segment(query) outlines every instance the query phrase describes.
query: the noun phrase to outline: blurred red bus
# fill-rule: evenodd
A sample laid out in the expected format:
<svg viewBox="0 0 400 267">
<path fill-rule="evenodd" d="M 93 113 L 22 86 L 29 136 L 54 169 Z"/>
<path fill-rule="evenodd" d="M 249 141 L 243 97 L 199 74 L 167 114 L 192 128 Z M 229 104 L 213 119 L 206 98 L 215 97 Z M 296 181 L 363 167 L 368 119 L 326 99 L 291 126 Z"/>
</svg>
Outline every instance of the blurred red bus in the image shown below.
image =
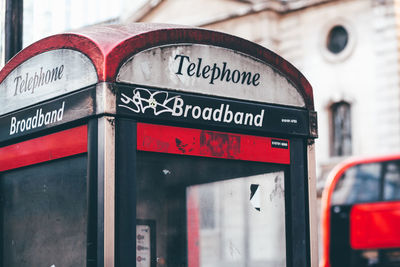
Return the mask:
<svg viewBox="0 0 400 267">
<path fill-rule="evenodd" d="M 322 259 L 319 267 L 333 267 L 400 266 L 400 154 L 387 156 L 353 159 L 347 161 L 337 166 L 329 175 L 322 197 Z"/>
</svg>

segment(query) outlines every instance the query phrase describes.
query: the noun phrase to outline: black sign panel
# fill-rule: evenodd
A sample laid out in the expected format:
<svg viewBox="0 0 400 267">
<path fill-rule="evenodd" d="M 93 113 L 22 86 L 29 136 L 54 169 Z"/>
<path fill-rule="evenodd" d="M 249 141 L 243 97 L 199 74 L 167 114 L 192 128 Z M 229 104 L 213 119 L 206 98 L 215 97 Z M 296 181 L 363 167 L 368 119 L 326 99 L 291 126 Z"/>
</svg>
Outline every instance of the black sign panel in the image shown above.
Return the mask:
<svg viewBox="0 0 400 267">
<path fill-rule="evenodd" d="M 117 113 L 120 114 L 143 118 L 173 121 L 187 122 L 197 124 L 228 127 L 269 132 L 309 136 L 308 117 L 308 112 L 305 110 L 269 105 L 258 104 L 241 101 L 229 100 L 205 96 L 201 96 L 184 93 L 144 88 L 125 86 L 120 85 L 117 100 Z"/>
<path fill-rule="evenodd" d="M 30 108 L 1 117 L 0 118 L 0 143 L 6 140 L 17 137 L 36 132 L 40 130 L 69 122 L 94 114 L 94 110 L 95 88 L 91 88 L 80 92 L 45 103 L 41 105 L 36 105 Z"/>
</svg>

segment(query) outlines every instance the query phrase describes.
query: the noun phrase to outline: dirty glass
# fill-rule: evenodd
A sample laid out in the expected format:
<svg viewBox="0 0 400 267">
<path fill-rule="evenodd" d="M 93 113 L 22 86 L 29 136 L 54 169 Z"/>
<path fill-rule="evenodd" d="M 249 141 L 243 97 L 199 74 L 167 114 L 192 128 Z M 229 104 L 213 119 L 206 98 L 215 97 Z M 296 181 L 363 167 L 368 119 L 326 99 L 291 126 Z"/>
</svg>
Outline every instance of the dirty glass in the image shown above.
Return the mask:
<svg viewBox="0 0 400 267">
<path fill-rule="evenodd" d="M 73 266 L 86 266 L 87 196 L 86 192 L 87 186 L 86 177 L 87 169 L 86 165 L 87 159 L 86 155 L 80 155 L 38 164 L 0 173 L 0 227 L 1 231 L 0 248 L 0 266 L 7 267 L 28 267 L 37 266 L 50 267 Z"/>
<path fill-rule="evenodd" d="M 140 244 L 147 244 L 143 251 L 153 248 L 152 253 L 137 255 L 137 266 L 174 266 L 199 267 L 286 266 L 285 203 L 285 167 L 278 165 L 232 160 L 195 157 L 145 152 L 138 152 L 137 161 L 137 217 L 139 221 L 152 222 L 152 230 L 157 233 L 153 237 L 141 235 Z"/>
</svg>

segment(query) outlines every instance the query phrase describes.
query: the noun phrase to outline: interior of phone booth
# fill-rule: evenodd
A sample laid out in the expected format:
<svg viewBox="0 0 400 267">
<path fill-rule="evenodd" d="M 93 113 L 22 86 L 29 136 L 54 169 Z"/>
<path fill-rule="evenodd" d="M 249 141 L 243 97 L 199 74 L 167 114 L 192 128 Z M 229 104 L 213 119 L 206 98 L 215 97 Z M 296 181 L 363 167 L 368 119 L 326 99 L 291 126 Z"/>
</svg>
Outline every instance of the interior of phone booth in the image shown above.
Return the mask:
<svg viewBox="0 0 400 267">
<path fill-rule="evenodd" d="M 174 266 L 260 266 L 271 265 L 282 266 L 286 265 L 285 206 L 285 174 L 288 170 L 287 165 L 234 159 L 225 152 L 235 150 L 236 141 L 240 141 L 240 134 L 216 134 L 210 131 L 203 131 L 203 144 L 207 143 L 214 156 L 197 156 L 138 151 L 137 158 L 136 214 L 137 218 L 137 266 L 153 266 L 146 259 L 153 258 L 159 265 Z M 187 151 L 198 145 L 196 140 L 190 138 L 192 143 L 182 143 Z M 153 232 L 153 235 L 140 233 L 145 230 Z"/>
</svg>

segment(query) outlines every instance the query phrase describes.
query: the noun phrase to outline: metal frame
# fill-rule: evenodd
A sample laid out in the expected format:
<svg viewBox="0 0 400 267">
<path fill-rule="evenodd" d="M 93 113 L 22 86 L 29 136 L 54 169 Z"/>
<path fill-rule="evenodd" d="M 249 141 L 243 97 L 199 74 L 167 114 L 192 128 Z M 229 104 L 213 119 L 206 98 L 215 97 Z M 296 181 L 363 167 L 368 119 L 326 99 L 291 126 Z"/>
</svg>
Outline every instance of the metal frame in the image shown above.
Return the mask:
<svg viewBox="0 0 400 267">
<path fill-rule="evenodd" d="M 290 177 L 290 196 L 288 197 L 290 202 L 291 232 L 290 230 L 292 241 L 292 250 L 290 253 L 292 262 L 290 266 L 296 267 L 299 266 L 310 266 L 310 253 L 307 248 L 308 248 L 310 243 L 308 210 L 308 181 L 307 177 L 306 152 L 305 139 L 293 138 L 291 141 L 291 154 Z"/>
<path fill-rule="evenodd" d="M 102 256 L 103 237 L 99 233 L 98 228 L 103 226 L 103 213 L 99 212 L 98 206 L 104 202 L 104 195 L 100 188 L 101 179 L 98 179 L 98 123 L 97 119 L 91 119 L 88 123 L 88 173 L 87 177 L 88 181 L 87 183 L 88 193 L 88 209 L 87 246 L 87 267 L 100 267 L 98 259 L 104 258 Z"/>
<path fill-rule="evenodd" d="M 116 244 L 115 248 L 116 252 L 116 257 L 115 262 L 116 266 L 128 266 L 132 264 L 132 262 L 136 262 L 136 226 L 136 211 L 136 193 L 134 189 L 136 184 L 136 123 L 134 120 L 124 119 L 116 119 L 116 182 L 115 186 L 116 196 L 116 225 L 115 229 L 116 239 Z"/>
<path fill-rule="evenodd" d="M 104 265 L 100 263 L 103 261 L 99 257 L 99 266 L 107 266 L 111 267 L 114 266 L 115 258 L 115 252 L 114 248 L 115 242 L 115 235 L 114 231 L 115 227 L 115 138 L 114 140 L 115 135 L 114 118 L 105 116 L 99 119 L 98 124 L 98 149 L 99 147 L 98 156 L 98 194 L 103 196 L 103 203 L 98 202 L 98 214 L 104 218 L 102 225 L 98 226 L 98 232 L 102 239 L 98 240 L 100 244 L 103 243 Z"/>
<path fill-rule="evenodd" d="M 21 142 L 10 141 L 0 148 L 0 150 L 9 147 L 15 147 L 14 152 L 19 159 L 18 164 L 14 165 L 4 159 L 1 163 L 10 167 L 3 171 L 12 170 L 27 166 L 33 166 L 44 162 L 48 162 L 56 159 L 60 159 L 85 153 L 87 154 L 88 173 L 87 176 L 87 202 L 88 207 L 92 207 L 94 198 L 97 194 L 97 189 L 93 187 L 93 182 L 96 178 L 93 172 L 93 166 L 97 164 L 97 160 L 93 161 L 93 157 L 90 157 L 93 147 L 93 136 L 97 134 L 93 132 L 93 127 L 87 127 L 86 123 L 79 122 L 79 125 L 75 122 L 69 124 L 68 130 L 58 127 L 56 131 L 54 129 L 43 131 L 40 136 L 34 135 L 30 138 Z M 97 214 L 95 210 L 89 208 L 87 216 L 87 238 L 88 250 L 93 251 L 88 247 L 95 247 L 97 244 L 96 238 L 92 235 L 97 235 L 97 228 L 93 227 Z M 67 151 L 63 146 L 63 143 L 58 140 L 68 137 L 67 143 L 75 142 Z M 93 253 L 90 253 L 92 256 L 86 258 L 89 266 L 93 266 Z M 87 140 L 80 139 L 84 129 L 87 133 Z M 38 157 L 38 150 L 40 154 L 44 151 L 47 152 L 46 157 Z M 0 226 L 2 226 L 2 211 L 0 208 Z M 4 267 L 2 261 L 0 261 L 0 267 Z M 48 141 L 50 145 L 42 146 Z M 43 147 L 43 149 L 35 149 L 38 147 Z M 2 171 L 0 171 L 0 180 L 2 175 Z M 0 231 L 0 238 L 2 235 L 2 231 Z M 7 154 L 9 151 L 5 151 Z M 0 203 L 2 201 L 0 197 Z M 0 247 L 2 249 L 2 243 Z M 0 256 L 2 252 L 1 249 Z"/>
<path fill-rule="evenodd" d="M 309 222 L 310 254 L 310 266 L 318 266 L 319 253 L 318 252 L 318 228 L 317 201 L 316 178 L 316 172 L 315 149 L 315 145 L 314 140 L 310 139 L 309 138 L 307 146 L 307 162 L 308 170 L 306 174 L 308 183 L 308 195 L 309 217 Z"/>
<path fill-rule="evenodd" d="M 291 153 L 291 164 L 288 166 L 285 177 L 285 187 L 286 225 L 287 266 L 293 267 L 312 266 L 311 262 L 315 263 L 315 259 L 311 258 L 313 252 L 309 251 L 308 248 L 314 241 L 310 240 L 310 233 L 313 229 L 310 224 L 307 206 L 310 201 L 309 194 L 312 194 L 309 189 L 309 184 L 308 167 L 306 163 L 308 157 L 307 144 L 307 140 L 302 138 L 290 137 Z M 136 207 L 136 201 L 135 194 L 126 187 L 134 188 L 135 180 L 136 138 L 136 119 L 131 119 L 119 118 L 117 122 L 116 142 L 117 146 L 116 155 L 117 162 L 116 179 L 116 192 L 121 195 L 117 196 L 116 217 L 116 267 L 123 263 L 131 263 L 134 258 L 135 245 L 132 238 L 135 234 L 128 230 L 126 234 L 121 234 L 128 225 L 129 222 L 134 223 Z M 219 128 L 211 127 L 207 127 L 206 130 L 222 130 Z M 199 125 L 193 124 L 185 126 L 198 128 Z M 225 128 L 225 131 L 231 132 L 232 128 Z M 163 122 L 162 125 L 168 125 Z M 180 126 L 175 123 L 174 126 Z"/>
</svg>

